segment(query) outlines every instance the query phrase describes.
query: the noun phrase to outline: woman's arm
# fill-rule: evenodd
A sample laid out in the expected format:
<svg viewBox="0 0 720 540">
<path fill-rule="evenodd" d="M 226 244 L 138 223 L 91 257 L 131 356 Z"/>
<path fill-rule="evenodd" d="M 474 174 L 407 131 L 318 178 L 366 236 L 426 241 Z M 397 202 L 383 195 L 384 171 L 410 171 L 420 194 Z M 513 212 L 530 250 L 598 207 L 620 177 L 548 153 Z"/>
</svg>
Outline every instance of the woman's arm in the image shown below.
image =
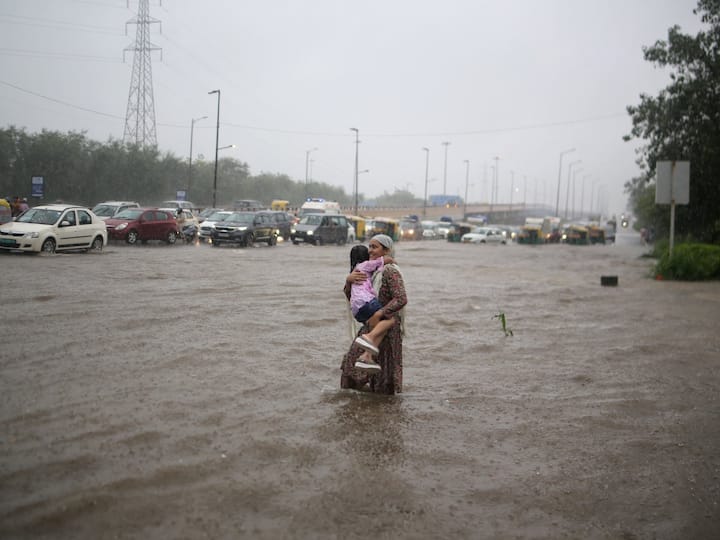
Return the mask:
<svg viewBox="0 0 720 540">
<path fill-rule="evenodd" d="M 358 270 L 354 270 L 346 277 L 346 281 L 343 290 L 348 300 L 350 299 L 351 291 L 351 286 L 354 284 L 359 283 L 368 279 L 366 274 L 363 272 Z"/>
<path fill-rule="evenodd" d="M 393 316 L 407 304 L 407 297 L 402 276 L 398 270 L 391 266 L 386 266 L 383 272 L 381 289 L 385 289 L 390 295 L 390 299 L 385 303 L 381 311 L 381 317 L 386 319 Z"/>
</svg>

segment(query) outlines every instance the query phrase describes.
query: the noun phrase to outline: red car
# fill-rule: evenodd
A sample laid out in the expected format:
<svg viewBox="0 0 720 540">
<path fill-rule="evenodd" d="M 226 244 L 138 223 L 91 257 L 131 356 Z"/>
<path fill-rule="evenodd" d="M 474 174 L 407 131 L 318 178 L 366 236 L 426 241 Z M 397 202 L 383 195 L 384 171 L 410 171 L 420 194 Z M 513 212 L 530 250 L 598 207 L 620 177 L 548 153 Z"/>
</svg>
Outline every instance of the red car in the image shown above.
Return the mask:
<svg viewBox="0 0 720 540">
<path fill-rule="evenodd" d="M 109 218 L 105 222 L 109 239 L 124 240 L 129 244 L 135 244 L 138 240 L 144 243 L 150 240 L 160 240 L 174 245 L 179 233 L 176 219 L 172 212 L 155 208 L 128 208 L 116 214 L 113 218 Z"/>
</svg>

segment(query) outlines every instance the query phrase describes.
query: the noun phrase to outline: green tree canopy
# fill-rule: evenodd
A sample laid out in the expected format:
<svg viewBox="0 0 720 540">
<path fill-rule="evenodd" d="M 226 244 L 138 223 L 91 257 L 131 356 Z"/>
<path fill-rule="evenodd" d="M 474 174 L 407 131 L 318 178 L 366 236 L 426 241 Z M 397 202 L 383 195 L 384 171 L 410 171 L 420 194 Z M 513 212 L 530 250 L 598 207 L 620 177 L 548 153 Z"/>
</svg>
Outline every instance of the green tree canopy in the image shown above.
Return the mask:
<svg viewBox="0 0 720 540">
<path fill-rule="evenodd" d="M 634 126 L 625 140 L 641 139 L 644 145 L 638 150 L 641 175 L 625 184 L 635 213 L 643 225 L 656 227 L 660 234 L 668 230 L 669 212 L 648 202 L 654 199 L 656 163 L 660 161 L 691 161 L 690 205 L 677 207 L 676 233 L 703 241 L 716 243 L 720 241 L 720 126 L 720 0 L 699 0 L 695 12 L 706 26 L 695 36 L 683 34 L 677 25 L 669 29 L 667 40 L 659 40 L 653 45 L 643 49 L 645 59 L 656 66 L 670 70 L 670 84 L 656 96 L 640 94 L 640 105 L 627 107 Z"/>
</svg>

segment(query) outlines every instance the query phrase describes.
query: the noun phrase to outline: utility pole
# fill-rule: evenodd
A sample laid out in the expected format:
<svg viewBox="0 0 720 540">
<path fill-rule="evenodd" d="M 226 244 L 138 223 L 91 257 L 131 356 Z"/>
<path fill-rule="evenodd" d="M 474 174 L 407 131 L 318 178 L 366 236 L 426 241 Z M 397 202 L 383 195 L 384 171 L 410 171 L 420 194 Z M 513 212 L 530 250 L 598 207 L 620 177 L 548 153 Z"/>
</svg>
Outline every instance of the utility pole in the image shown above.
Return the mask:
<svg viewBox="0 0 720 540">
<path fill-rule="evenodd" d="M 350 130 L 355 132 L 356 139 L 355 142 L 355 154 L 354 177 L 354 215 L 358 215 L 359 192 L 358 179 L 359 172 L 358 168 L 359 160 L 358 162 L 359 142 L 359 132 L 358 128 L 350 128 Z"/>
<path fill-rule="evenodd" d="M 447 141 L 446 142 L 442 142 L 442 143 L 445 147 L 444 156 L 444 172 L 443 191 L 443 195 L 446 195 L 447 177 L 447 157 L 448 147 L 451 143 Z"/>
</svg>

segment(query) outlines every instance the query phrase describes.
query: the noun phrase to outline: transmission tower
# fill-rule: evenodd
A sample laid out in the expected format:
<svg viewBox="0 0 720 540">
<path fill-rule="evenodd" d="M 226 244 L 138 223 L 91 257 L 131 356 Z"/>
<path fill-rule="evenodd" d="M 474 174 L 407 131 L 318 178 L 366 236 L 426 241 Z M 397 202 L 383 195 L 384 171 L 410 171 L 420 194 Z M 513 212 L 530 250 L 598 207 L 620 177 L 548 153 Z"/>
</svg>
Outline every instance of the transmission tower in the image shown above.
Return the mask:
<svg viewBox="0 0 720 540">
<path fill-rule="evenodd" d="M 137 16 L 126 23 L 126 34 L 128 24 L 136 24 L 136 36 L 135 43 L 125 48 L 123 52 L 123 58 L 126 51 L 134 51 L 133 63 L 123 138 L 126 144 L 136 144 L 142 147 L 157 146 L 153 91 L 151 55 L 153 51 L 162 49 L 149 42 L 150 24 L 161 22 L 149 16 L 149 0 L 139 0 Z"/>
</svg>

